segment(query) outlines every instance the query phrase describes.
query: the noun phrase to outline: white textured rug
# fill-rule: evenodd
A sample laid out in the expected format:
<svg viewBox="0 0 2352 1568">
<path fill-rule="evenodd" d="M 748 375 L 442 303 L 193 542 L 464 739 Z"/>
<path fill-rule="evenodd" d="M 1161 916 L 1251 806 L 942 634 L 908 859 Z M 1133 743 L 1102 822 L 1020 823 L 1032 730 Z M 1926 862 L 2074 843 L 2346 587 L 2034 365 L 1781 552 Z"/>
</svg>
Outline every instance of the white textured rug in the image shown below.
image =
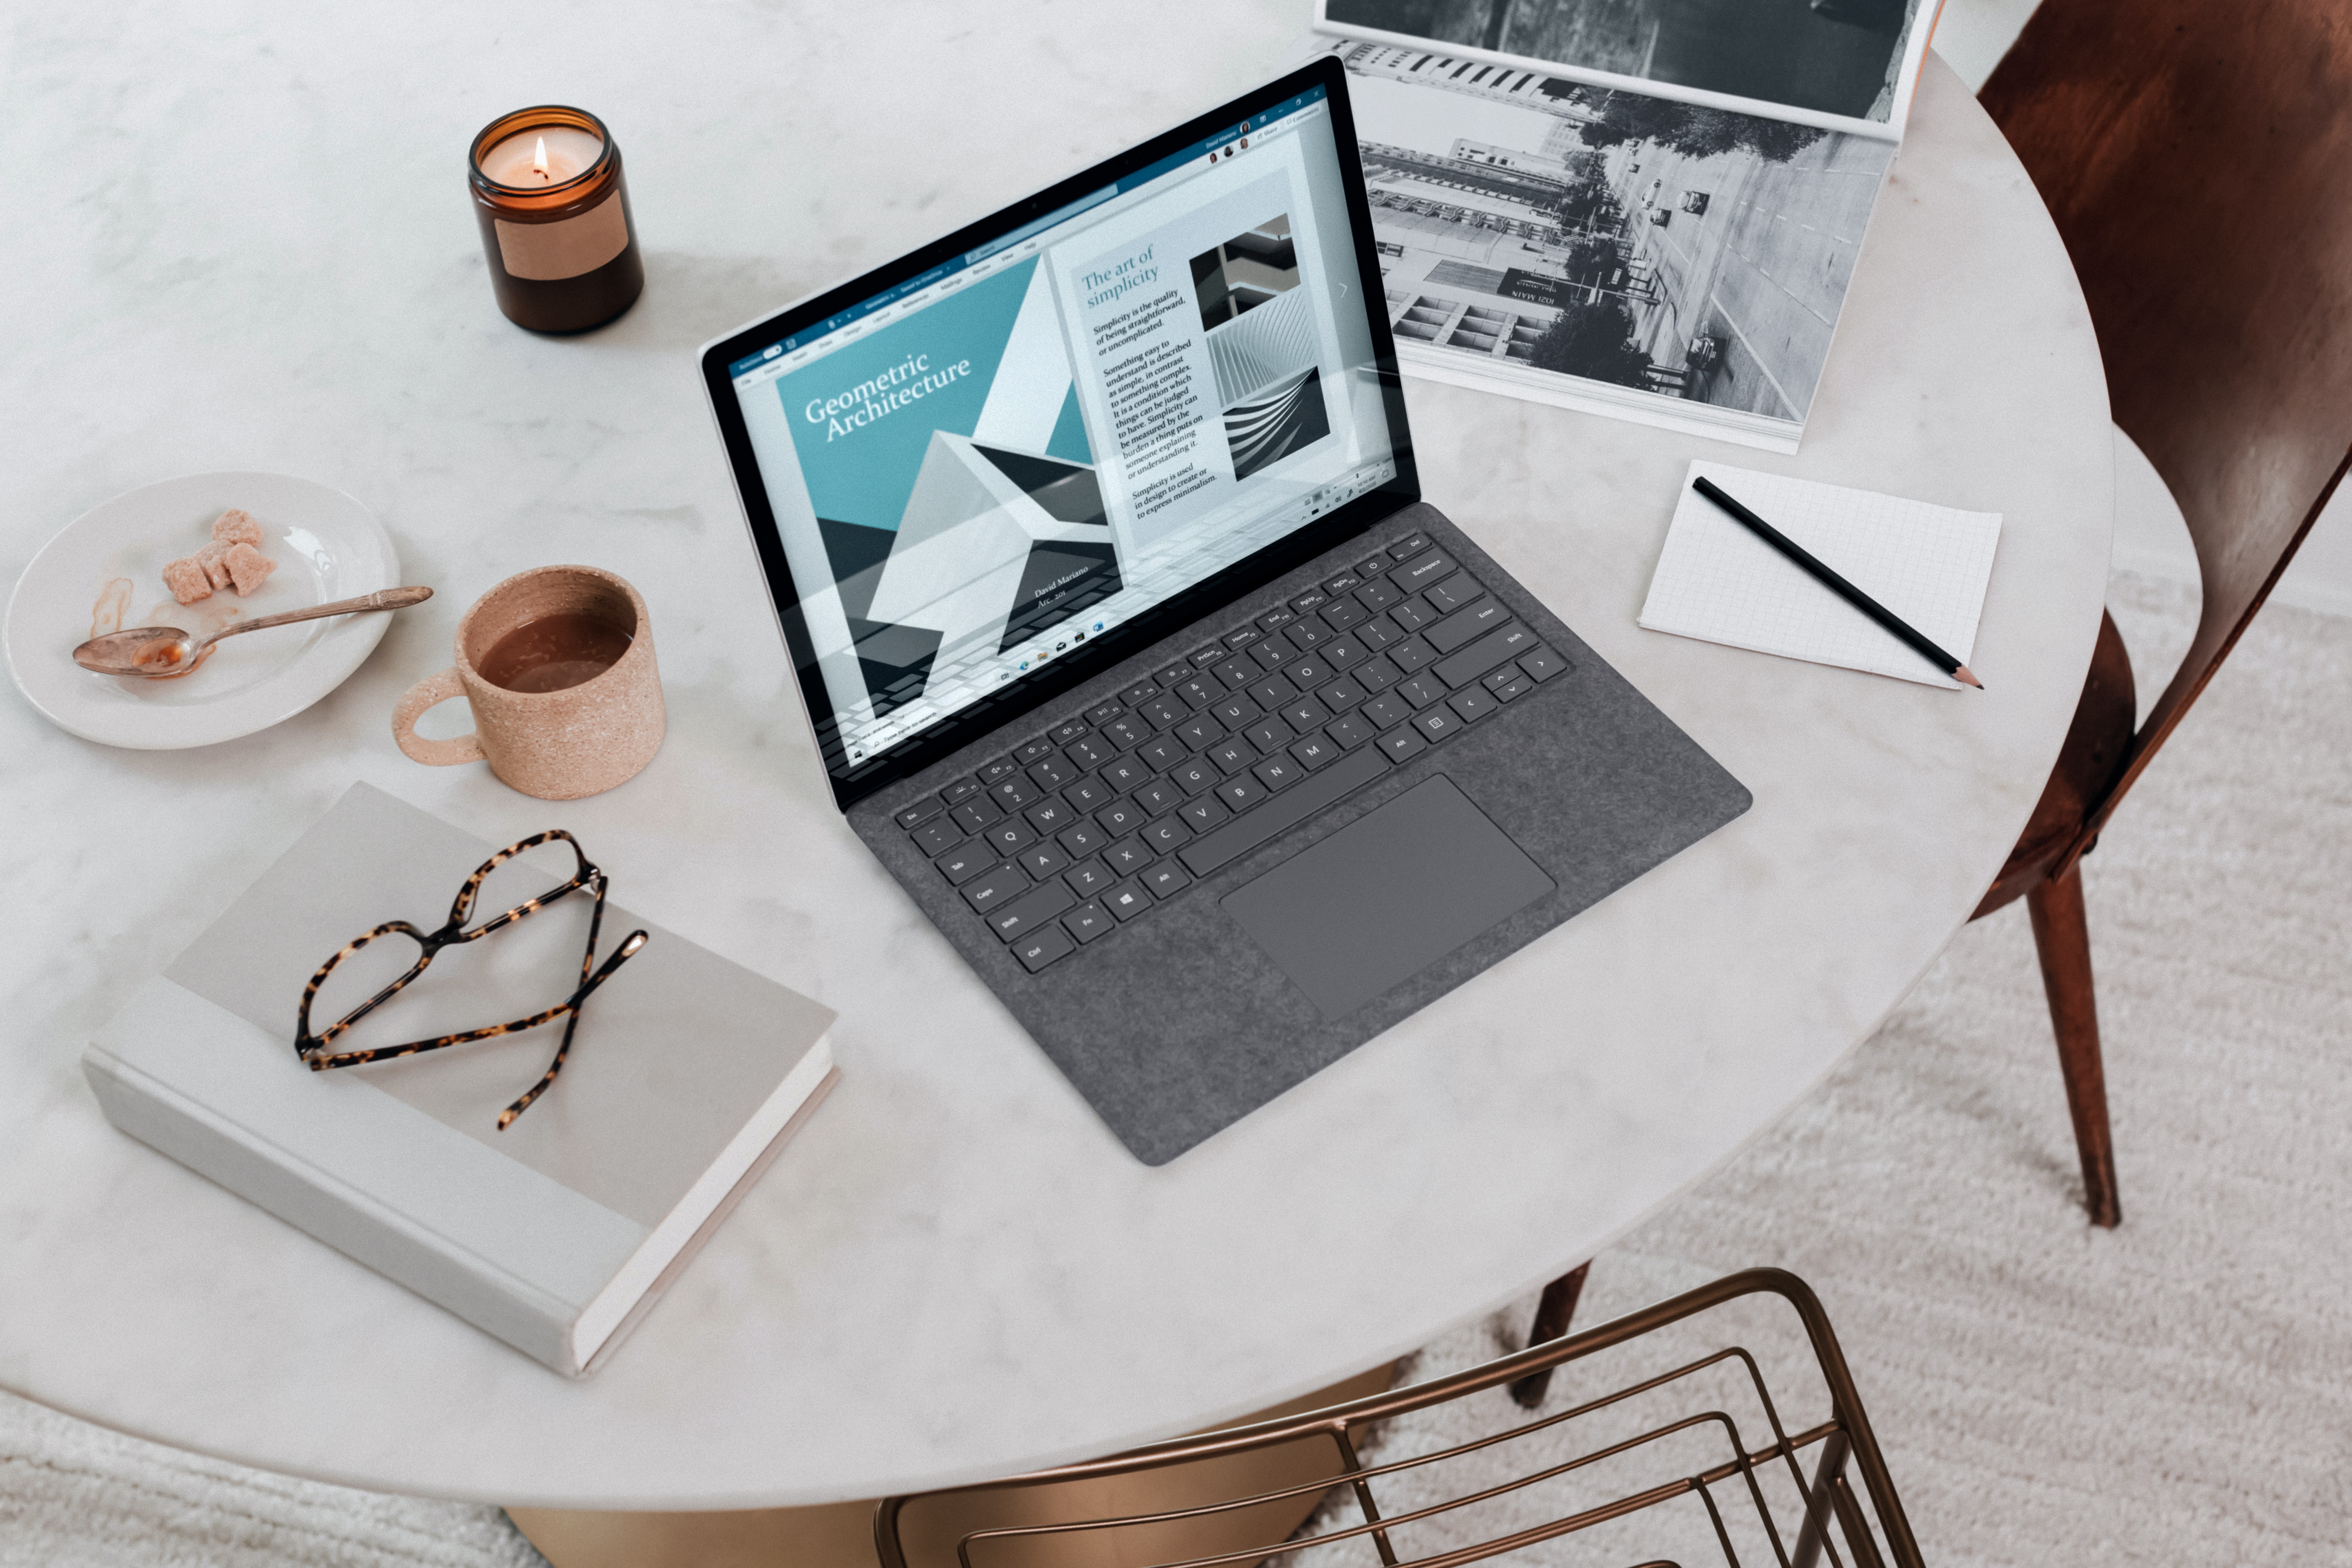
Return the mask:
<svg viewBox="0 0 2352 1568">
<path fill-rule="evenodd" d="M 1578 1321 L 1589 1324 L 1752 1263 L 1782 1264 L 1815 1286 L 1836 1324 L 1927 1556 L 1937 1564 L 2352 1563 L 2352 624 L 2279 606 L 2263 616 L 2121 813 L 2085 869 L 2126 1220 L 2112 1235 L 2089 1227 L 2022 905 L 1968 929 L 1885 1029 L 1807 1103 L 1668 1213 L 1595 1263 Z M 0 1565 L 528 1565 L 536 1556 L 495 1510 L 374 1496 L 259 1474 L 125 1439 L 0 1395 Z M 2186 646 L 2195 611 L 2182 589 L 2126 576 L 2112 595 L 2147 698 Z M 1517 1348 L 1533 1303 L 1445 1336 L 1418 1357 L 1416 1378 Z M 1389 1435 L 1391 1453 L 1435 1447 L 1449 1429 L 1437 1421 Z M 1533 1549 L 1516 1562 L 1595 1562 L 1583 1542 Z"/>
</svg>

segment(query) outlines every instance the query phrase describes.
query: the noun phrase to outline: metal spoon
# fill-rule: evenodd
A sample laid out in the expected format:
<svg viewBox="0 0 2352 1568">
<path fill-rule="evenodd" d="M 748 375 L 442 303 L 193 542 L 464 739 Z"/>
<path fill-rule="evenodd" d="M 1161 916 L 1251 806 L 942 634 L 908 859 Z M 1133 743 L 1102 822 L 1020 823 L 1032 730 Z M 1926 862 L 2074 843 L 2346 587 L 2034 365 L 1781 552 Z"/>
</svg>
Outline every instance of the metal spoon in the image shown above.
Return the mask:
<svg viewBox="0 0 2352 1568">
<path fill-rule="evenodd" d="M 186 673 L 211 646 L 228 637 L 301 621 L 351 613 L 404 608 L 425 601 L 434 595 L 430 587 L 410 585 L 233 624 L 200 641 L 181 627 L 155 626 L 128 629 L 90 639 L 73 649 L 73 658 L 83 668 L 107 675 L 167 678 Z"/>
</svg>

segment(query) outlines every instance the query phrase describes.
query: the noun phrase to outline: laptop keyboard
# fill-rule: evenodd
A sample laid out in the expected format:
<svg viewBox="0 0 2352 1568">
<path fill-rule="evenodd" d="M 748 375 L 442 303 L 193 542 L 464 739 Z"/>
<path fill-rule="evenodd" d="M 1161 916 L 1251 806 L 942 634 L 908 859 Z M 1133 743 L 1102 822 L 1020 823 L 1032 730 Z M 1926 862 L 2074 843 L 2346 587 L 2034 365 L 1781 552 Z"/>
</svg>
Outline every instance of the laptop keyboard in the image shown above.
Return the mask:
<svg viewBox="0 0 2352 1568">
<path fill-rule="evenodd" d="M 1424 533 L 1416 533 L 1274 610 L 1244 622 L 1110 700 L 1048 723 L 1034 739 L 894 816 L 973 911 L 1033 973 L 1182 896 L 1197 880 L 1328 810 L 1432 746 L 1444 744 L 1570 666 Z"/>
</svg>

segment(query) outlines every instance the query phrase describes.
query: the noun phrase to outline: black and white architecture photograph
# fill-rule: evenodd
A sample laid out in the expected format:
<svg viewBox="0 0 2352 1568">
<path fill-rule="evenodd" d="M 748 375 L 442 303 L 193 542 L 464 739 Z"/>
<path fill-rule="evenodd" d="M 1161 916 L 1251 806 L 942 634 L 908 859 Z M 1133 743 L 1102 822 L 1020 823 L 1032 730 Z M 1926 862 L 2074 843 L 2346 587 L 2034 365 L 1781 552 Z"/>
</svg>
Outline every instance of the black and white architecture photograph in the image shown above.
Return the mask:
<svg viewBox="0 0 2352 1568">
<path fill-rule="evenodd" d="M 1244 479 L 1330 434 L 1317 363 L 1318 346 L 1287 214 L 1278 214 L 1192 258 L 1190 267 L 1236 479 Z"/>
<path fill-rule="evenodd" d="M 1223 421 L 1236 479 L 1246 479 L 1286 457 L 1329 436 L 1330 426 L 1317 367 L 1310 367 L 1223 411 Z"/>
<path fill-rule="evenodd" d="M 1718 92 L 1827 113 L 1885 121 L 1910 29 L 1923 0 L 1325 0 L 1328 22 Z"/>
<path fill-rule="evenodd" d="M 1380 45 L 1352 44 L 1341 52 L 1356 88 L 1360 145 L 1391 321 L 1400 342 L 1615 385 L 1801 426 L 1822 367 L 1893 144 Z"/>
<path fill-rule="evenodd" d="M 1235 236 L 1192 258 L 1191 268 L 1204 330 L 1211 331 L 1297 287 L 1300 277 L 1288 215 L 1282 213 Z"/>
</svg>

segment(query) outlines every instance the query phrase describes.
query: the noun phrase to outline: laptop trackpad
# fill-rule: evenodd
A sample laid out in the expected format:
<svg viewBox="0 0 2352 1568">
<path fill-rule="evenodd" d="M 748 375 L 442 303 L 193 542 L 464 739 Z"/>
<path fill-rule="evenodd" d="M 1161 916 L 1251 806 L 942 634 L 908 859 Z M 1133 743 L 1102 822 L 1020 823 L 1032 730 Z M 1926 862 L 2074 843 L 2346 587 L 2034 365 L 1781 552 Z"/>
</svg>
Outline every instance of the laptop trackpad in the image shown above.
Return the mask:
<svg viewBox="0 0 2352 1568">
<path fill-rule="evenodd" d="M 1441 775 L 1429 780 L 1226 896 L 1220 904 L 1307 995 L 1328 1020 L 1338 1020 L 1553 890 L 1556 884 L 1448 778 Z"/>
</svg>

